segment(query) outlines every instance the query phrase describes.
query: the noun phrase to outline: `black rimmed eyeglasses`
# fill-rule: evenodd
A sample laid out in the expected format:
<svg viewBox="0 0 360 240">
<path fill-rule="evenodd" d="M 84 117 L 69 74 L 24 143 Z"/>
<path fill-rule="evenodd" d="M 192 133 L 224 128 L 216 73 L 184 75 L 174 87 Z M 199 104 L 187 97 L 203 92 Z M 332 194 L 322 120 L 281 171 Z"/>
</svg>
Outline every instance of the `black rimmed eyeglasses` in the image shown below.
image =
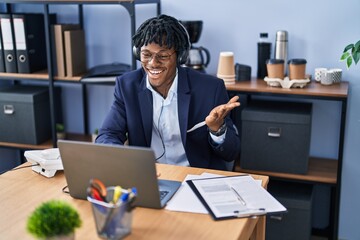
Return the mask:
<svg viewBox="0 0 360 240">
<path fill-rule="evenodd" d="M 157 62 L 164 63 L 168 62 L 173 54 L 177 52 L 175 51 L 170 54 L 166 53 L 153 53 L 149 51 L 141 51 L 140 54 L 140 61 L 146 63 L 150 62 L 151 60 L 155 58 Z"/>
</svg>

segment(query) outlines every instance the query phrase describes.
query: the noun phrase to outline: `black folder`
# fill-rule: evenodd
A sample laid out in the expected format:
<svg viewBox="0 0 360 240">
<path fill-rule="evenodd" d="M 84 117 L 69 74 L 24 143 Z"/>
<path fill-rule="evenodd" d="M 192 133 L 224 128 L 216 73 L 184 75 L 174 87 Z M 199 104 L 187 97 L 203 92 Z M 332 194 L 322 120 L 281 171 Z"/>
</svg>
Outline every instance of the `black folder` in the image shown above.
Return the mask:
<svg viewBox="0 0 360 240">
<path fill-rule="evenodd" d="M 5 68 L 6 72 L 11 73 L 17 73 L 16 52 L 14 39 L 12 19 L 10 14 L 0 14 L 0 18 L 1 28 L 2 29 L 1 33 L 3 45 L 3 52 L 4 56 Z"/>
<path fill-rule="evenodd" d="M 44 20 L 44 14 L 31 14 L 27 13 L 25 14 L 13 14 L 12 17 L 14 29 L 15 42 L 18 73 L 31 73 L 37 71 L 42 70 L 47 68 L 46 47 L 45 33 Z"/>
</svg>

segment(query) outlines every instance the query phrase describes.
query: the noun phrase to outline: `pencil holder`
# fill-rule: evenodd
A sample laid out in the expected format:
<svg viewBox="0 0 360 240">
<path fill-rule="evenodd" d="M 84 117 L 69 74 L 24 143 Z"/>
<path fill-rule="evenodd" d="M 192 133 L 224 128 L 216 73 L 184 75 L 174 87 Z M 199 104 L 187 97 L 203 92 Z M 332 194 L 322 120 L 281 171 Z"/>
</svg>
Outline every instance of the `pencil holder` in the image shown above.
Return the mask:
<svg viewBox="0 0 360 240">
<path fill-rule="evenodd" d="M 94 199 L 88 196 L 88 201 L 92 203 L 92 208 L 96 227 L 97 231 L 99 237 L 105 239 L 121 239 L 131 233 L 132 219 L 133 212 L 132 209 L 131 202 L 119 202 L 115 204 L 107 202 Z M 107 193 L 107 198 L 112 199 L 114 191 L 114 187 L 109 187 Z"/>
</svg>

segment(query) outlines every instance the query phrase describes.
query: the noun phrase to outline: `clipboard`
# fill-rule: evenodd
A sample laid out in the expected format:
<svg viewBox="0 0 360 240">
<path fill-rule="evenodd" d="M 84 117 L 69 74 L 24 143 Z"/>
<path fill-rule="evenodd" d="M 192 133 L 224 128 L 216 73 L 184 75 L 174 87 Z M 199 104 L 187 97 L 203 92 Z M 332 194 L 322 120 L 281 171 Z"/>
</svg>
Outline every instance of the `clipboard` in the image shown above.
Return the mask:
<svg viewBox="0 0 360 240">
<path fill-rule="evenodd" d="M 188 180 L 187 182 L 196 195 L 208 211 L 214 220 L 220 220 L 250 217 L 271 214 L 279 214 L 287 212 L 287 209 L 279 202 L 265 189 L 261 186 L 249 175 L 239 175 L 235 176 L 215 177 L 213 178 Z"/>
</svg>

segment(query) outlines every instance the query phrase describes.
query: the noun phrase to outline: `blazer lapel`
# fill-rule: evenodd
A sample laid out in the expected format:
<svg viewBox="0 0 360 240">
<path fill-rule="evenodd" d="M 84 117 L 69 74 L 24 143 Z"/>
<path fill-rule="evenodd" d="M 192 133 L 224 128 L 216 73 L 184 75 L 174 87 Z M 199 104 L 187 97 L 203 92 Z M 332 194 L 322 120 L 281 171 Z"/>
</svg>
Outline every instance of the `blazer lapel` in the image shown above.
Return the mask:
<svg viewBox="0 0 360 240">
<path fill-rule="evenodd" d="M 186 72 L 183 68 L 179 67 L 178 70 L 178 114 L 180 130 L 182 140 L 184 147 L 185 147 L 188 124 L 188 116 L 190 100 L 190 90 L 188 80 L 189 82 Z"/>
<path fill-rule="evenodd" d="M 141 88 L 138 94 L 138 98 L 140 103 L 140 108 L 142 121 L 145 134 L 146 141 L 148 146 L 150 146 L 151 142 L 152 131 L 153 107 L 152 93 L 151 92 L 146 86 L 146 75 L 144 75 L 143 80 L 141 84 Z"/>
</svg>

